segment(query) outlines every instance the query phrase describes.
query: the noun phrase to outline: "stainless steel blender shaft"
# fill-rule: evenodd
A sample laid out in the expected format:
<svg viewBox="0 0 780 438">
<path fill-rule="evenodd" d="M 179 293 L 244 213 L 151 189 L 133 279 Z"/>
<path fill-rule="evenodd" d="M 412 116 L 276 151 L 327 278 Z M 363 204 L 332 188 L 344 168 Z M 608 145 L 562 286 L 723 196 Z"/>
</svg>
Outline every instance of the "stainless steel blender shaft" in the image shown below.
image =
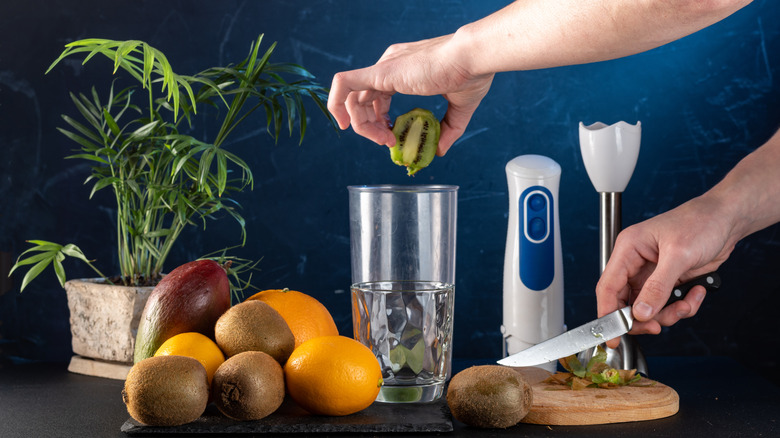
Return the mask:
<svg viewBox="0 0 780 438">
<path fill-rule="evenodd" d="M 599 228 L 600 232 L 600 272 L 603 272 L 610 257 L 618 234 L 622 228 L 621 207 L 622 193 L 618 192 L 600 192 L 600 224 Z"/>
<path fill-rule="evenodd" d="M 622 228 L 622 192 L 600 192 L 600 269 L 602 273 L 612 253 L 617 236 Z M 634 369 L 643 374 L 648 375 L 647 363 L 639 345 L 631 335 L 623 335 L 619 346 L 615 349 L 607 349 L 607 364 L 616 369 Z M 580 361 L 587 363 L 595 352 L 595 349 L 589 349 L 579 354 Z"/>
</svg>

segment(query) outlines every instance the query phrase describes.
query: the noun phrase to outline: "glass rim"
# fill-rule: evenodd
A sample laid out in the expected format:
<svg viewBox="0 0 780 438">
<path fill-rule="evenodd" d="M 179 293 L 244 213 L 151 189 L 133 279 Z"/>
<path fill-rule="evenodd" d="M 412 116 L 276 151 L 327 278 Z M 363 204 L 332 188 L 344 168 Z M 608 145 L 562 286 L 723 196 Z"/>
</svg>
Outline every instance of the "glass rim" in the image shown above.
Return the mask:
<svg viewBox="0 0 780 438">
<path fill-rule="evenodd" d="M 432 184 L 428 185 L 424 184 L 412 184 L 408 185 L 400 184 L 379 184 L 375 185 L 353 185 L 347 186 L 348 191 L 363 192 L 373 192 L 386 193 L 399 192 L 424 193 L 447 192 L 456 192 L 460 187 L 456 185 L 438 184 Z"/>
<path fill-rule="evenodd" d="M 377 293 L 427 293 L 449 291 L 453 291 L 455 286 L 451 283 L 440 281 L 416 280 L 376 280 L 363 282 L 353 283 L 350 288 L 352 290 L 359 290 L 364 292 Z M 400 285 L 402 287 L 379 286 L 383 284 Z M 412 285 L 421 285 L 424 287 L 415 287 Z"/>
</svg>

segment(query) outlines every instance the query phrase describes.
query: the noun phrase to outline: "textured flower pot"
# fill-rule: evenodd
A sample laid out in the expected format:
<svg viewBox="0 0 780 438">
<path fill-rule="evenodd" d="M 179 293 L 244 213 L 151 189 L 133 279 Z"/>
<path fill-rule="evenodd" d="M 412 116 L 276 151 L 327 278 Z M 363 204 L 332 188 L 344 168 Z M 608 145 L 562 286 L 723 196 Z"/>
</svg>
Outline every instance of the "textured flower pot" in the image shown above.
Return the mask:
<svg viewBox="0 0 780 438">
<path fill-rule="evenodd" d="M 133 361 L 135 339 L 141 315 L 146 302 L 154 287 L 140 287 L 118 286 L 107 284 L 101 279 L 79 279 L 67 281 L 65 285 L 69 310 L 73 352 L 77 355 L 71 362 L 71 371 L 106 377 L 123 378 Z M 93 359 L 85 362 L 83 358 Z"/>
</svg>

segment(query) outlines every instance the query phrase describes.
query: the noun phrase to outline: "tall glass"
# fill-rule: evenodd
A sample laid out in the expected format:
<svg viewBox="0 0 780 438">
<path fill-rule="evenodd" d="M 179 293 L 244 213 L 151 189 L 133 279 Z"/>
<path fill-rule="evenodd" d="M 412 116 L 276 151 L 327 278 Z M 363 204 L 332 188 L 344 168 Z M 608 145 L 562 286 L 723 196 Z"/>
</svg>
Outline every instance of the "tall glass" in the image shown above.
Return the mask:
<svg viewBox="0 0 780 438">
<path fill-rule="evenodd" d="M 378 185 L 378 186 L 349 186 L 353 323 L 354 337 L 371 348 L 382 366 L 384 383 L 377 400 L 388 402 L 429 402 L 440 398 L 451 369 L 453 307 L 454 299 L 457 208 L 457 185 Z"/>
</svg>

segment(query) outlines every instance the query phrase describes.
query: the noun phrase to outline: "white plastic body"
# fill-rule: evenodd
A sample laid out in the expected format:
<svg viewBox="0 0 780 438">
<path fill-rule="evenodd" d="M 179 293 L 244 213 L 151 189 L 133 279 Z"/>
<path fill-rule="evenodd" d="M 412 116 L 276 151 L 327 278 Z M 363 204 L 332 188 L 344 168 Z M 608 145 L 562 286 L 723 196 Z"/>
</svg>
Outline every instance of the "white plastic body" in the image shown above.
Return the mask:
<svg viewBox="0 0 780 438">
<path fill-rule="evenodd" d="M 593 185 L 597 192 L 608 192 L 623 193 L 634 171 L 639 153 L 641 136 L 641 123 L 638 122 L 634 125 L 621 121 L 610 126 L 600 122 L 587 126 L 580 122 L 579 127 L 579 134 L 581 153 L 586 170 Z"/>
<path fill-rule="evenodd" d="M 506 164 L 509 198 L 509 211 L 503 282 L 503 322 L 501 329 L 504 339 L 504 356 L 513 354 L 565 332 L 563 273 L 558 198 L 561 168 L 553 159 L 538 155 L 524 155 L 515 158 Z M 548 201 L 548 212 L 541 212 L 541 220 L 553 225 L 534 235 L 523 218 L 529 215 L 523 210 L 528 209 L 530 196 L 536 196 L 538 201 Z M 537 264 L 544 270 L 553 269 L 542 281 L 525 281 L 521 272 L 521 264 L 525 264 L 525 274 L 527 278 L 529 266 L 533 272 Z M 556 361 L 539 366 L 553 372 L 556 368 Z M 545 243 L 549 245 L 546 252 L 536 251 L 537 246 Z M 520 198 L 525 195 L 525 200 Z"/>
</svg>

